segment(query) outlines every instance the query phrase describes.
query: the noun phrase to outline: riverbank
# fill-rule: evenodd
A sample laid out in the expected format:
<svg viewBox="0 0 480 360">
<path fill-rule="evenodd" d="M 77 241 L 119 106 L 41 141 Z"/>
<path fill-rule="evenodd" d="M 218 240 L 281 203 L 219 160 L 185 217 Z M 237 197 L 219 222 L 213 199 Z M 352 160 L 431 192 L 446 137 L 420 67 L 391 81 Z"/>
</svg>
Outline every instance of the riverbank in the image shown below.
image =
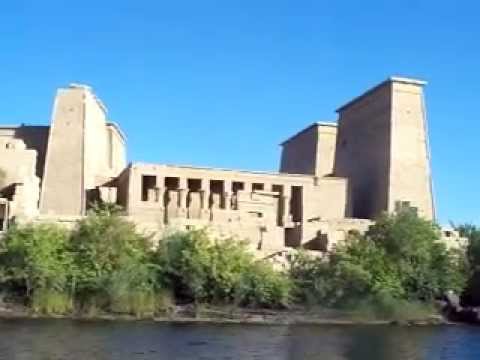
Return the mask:
<svg viewBox="0 0 480 360">
<path fill-rule="evenodd" d="M 87 321 L 149 321 L 167 323 L 189 323 L 234 324 L 284 325 L 393 325 L 416 326 L 439 325 L 450 325 L 455 323 L 449 321 L 439 314 L 431 314 L 417 318 L 391 319 L 378 319 L 351 312 L 331 309 L 313 309 L 309 310 L 302 308 L 286 310 L 252 309 L 247 309 L 235 307 L 203 306 L 199 309 L 191 305 L 183 306 L 177 306 L 169 313 L 138 317 L 132 315 L 108 313 L 87 314 L 75 313 L 64 315 L 47 315 L 35 313 L 29 308 L 18 305 L 0 307 L 0 319 L 67 319 Z"/>
</svg>

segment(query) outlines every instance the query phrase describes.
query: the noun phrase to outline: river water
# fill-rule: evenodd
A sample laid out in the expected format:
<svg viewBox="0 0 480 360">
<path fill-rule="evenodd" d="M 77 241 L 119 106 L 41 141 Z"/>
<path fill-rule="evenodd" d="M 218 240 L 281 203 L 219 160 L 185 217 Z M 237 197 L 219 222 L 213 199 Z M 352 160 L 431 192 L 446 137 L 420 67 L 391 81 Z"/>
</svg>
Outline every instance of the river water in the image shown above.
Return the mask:
<svg viewBox="0 0 480 360">
<path fill-rule="evenodd" d="M 338 360 L 343 359 L 374 360 L 381 359 L 398 360 L 425 359 L 463 359 L 480 360 L 480 327 L 454 326 L 409 327 L 372 325 L 368 326 L 288 326 L 176 324 L 145 322 L 88 322 L 64 320 L 0 320 L 0 359 L 17 360 L 99 360 L 203 359 L 240 359 L 293 360 L 316 359 Z"/>
</svg>

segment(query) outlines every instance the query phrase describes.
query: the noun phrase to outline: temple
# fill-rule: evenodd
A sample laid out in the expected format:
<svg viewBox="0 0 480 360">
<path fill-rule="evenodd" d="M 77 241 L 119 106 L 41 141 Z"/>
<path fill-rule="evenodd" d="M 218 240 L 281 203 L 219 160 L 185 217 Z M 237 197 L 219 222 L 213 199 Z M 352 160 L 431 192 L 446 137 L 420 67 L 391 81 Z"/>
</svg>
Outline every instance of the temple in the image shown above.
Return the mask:
<svg viewBox="0 0 480 360">
<path fill-rule="evenodd" d="M 408 208 L 430 221 L 435 219 L 424 94 L 425 82 L 406 78 L 392 77 L 338 108 L 338 122 L 312 124 L 283 142 L 279 172 L 260 172 L 158 164 L 132 163 L 127 165 L 126 138 L 118 124 L 108 121 L 107 108 L 88 86 L 75 84 L 58 90 L 55 98 L 50 126 L 0 126 L 0 230 L 4 230 L 12 223 L 51 221 L 69 224 L 85 216 L 92 203 L 100 201 L 120 204 L 124 210 L 124 215 L 145 231 L 160 234 L 169 229 L 188 229 L 206 227 L 220 236 L 248 239 L 254 248 L 265 256 L 290 248 L 303 247 L 307 249 L 325 251 L 332 249 L 352 231 L 364 232 L 383 211 L 391 213 Z"/>
</svg>

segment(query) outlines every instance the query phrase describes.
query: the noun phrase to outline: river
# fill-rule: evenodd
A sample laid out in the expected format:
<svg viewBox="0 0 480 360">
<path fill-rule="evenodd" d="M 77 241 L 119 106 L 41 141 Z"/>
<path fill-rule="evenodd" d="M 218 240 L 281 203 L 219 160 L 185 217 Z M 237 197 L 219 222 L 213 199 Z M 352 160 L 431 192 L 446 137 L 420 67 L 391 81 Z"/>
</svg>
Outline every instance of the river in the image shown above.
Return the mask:
<svg viewBox="0 0 480 360">
<path fill-rule="evenodd" d="M 438 326 L 412 327 L 371 325 L 367 326 L 282 326 L 248 325 L 182 324 L 145 322 L 45 320 L 0 320 L 0 359 L 17 360 L 101 360 L 201 359 L 235 359 L 296 360 L 317 359 L 336 360 L 345 359 L 366 360 L 459 359 L 480 360 L 480 327 L 458 326 Z"/>
</svg>

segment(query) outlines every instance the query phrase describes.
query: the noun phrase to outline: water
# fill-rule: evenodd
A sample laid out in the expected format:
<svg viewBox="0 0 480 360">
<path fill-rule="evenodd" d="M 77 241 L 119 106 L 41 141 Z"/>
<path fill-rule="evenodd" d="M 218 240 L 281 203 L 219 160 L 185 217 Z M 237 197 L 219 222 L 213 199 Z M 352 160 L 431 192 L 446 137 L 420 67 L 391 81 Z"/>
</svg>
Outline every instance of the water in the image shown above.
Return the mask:
<svg viewBox="0 0 480 360">
<path fill-rule="evenodd" d="M 0 359 L 17 360 L 100 360 L 202 359 L 238 359 L 295 360 L 318 359 L 337 360 L 344 359 L 375 360 L 379 359 L 400 360 L 425 359 L 480 359 L 480 327 L 456 326 L 409 327 L 385 326 L 284 326 L 236 325 L 167 324 L 146 322 L 86 322 L 63 320 L 0 320 Z"/>
</svg>

